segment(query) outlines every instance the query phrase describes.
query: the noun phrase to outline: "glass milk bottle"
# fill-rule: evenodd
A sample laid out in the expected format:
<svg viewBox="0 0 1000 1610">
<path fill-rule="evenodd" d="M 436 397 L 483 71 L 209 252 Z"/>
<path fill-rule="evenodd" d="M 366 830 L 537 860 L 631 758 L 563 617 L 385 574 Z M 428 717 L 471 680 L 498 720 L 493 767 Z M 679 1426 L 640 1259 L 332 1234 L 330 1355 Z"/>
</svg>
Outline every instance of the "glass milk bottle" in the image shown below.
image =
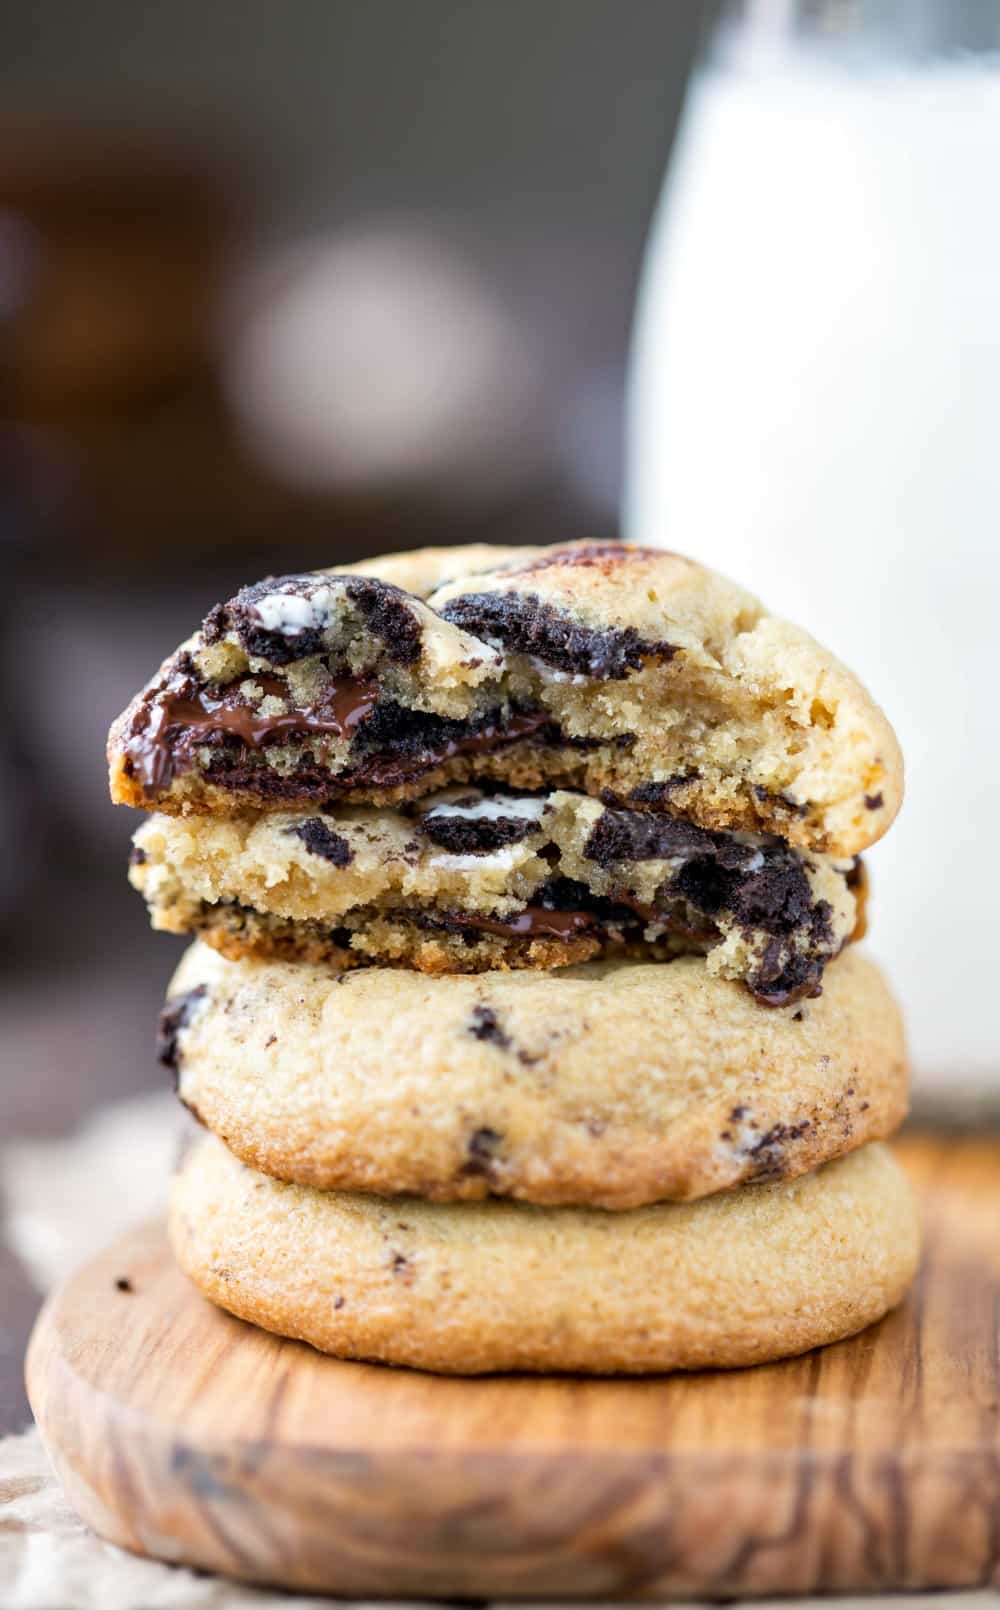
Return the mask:
<svg viewBox="0 0 1000 1610">
<path fill-rule="evenodd" d="M 925 4 L 829 6 L 756 3 L 739 11 L 720 31 L 692 85 L 678 144 L 652 229 L 640 292 L 629 385 L 625 528 L 629 540 L 677 548 L 725 570 L 823 640 L 865 679 L 896 725 L 907 760 L 907 797 L 900 820 L 867 858 L 873 881 L 871 945 L 904 997 L 918 1082 L 996 1080 L 1000 1047 L 1000 115 L 1000 5 Z"/>
</svg>

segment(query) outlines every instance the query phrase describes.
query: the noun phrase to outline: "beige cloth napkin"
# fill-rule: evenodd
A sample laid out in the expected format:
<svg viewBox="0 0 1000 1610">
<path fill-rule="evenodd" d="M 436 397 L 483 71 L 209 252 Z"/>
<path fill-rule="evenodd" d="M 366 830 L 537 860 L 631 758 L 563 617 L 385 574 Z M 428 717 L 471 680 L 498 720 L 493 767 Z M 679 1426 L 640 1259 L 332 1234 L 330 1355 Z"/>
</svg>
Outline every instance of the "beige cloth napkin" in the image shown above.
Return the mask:
<svg viewBox="0 0 1000 1610">
<path fill-rule="evenodd" d="M 3 1233 L 44 1291 L 130 1224 L 154 1216 L 161 1208 L 165 1185 L 184 1125 L 174 1102 L 163 1094 L 131 1101 L 99 1112 L 77 1136 L 61 1143 L 16 1145 L 0 1152 L 0 1191 L 6 1204 Z M 134 1557 L 96 1538 L 75 1518 L 49 1468 L 36 1432 L 0 1441 L 0 1607 L 4 1610 L 156 1610 L 160 1607 L 200 1610 L 223 1606 L 238 1610 L 313 1610 L 326 1601 L 242 1588 L 223 1580 Z M 998 1594 L 983 1593 L 881 1598 L 878 1605 L 903 1610 L 930 1609 L 997 1610 Z M 837 1600 L 837 1605 L 869 1610 L 872 1600 Z M 781 1601 L 773 1610 L 810 1602 L 819 1607 L 824 1601 Z M 754 1610 L 769 1610 L 760 1600 Z"/>
</svg>

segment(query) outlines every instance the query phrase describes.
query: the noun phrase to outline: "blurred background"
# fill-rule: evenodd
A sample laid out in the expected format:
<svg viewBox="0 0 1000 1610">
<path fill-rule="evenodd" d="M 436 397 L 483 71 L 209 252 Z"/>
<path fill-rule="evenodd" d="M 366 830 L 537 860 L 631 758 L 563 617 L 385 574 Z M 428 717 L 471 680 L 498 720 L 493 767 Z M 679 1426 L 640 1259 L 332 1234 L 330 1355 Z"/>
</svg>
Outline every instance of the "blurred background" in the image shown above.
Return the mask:
<svg viewBox="0 0 1000 1610">
<path fill-rule="evenodd" d="M 908 807 L 892 837 L 874 853 L 874 942 L 908 1001 L 920 1090 L 953 1113 L 961 1090 L 992 1080 L 1000 1031 L 992 983 L 999 884 L 985 817 L 1000 781 L 992 666 L 1000 588 L 996 427 L 1000 360 L 1000 0 L 686 0 L 216 0 L 210 7 L 187 0 L 37 0 L 0 10 L 0 640 L 6 696 L 0 704 L 0 1143 L 68 1134 L 97 1103 L 162 1085 L 150 1048 L 174 942 L 152 934 L 123 874 L 132 821 L 107 803 L 102 749 L 109 720 L 215 600 L 254 578 L 423 543 L 547 541 L 622 533 L 715 562 L 828 641 L 869 680 L 900 729 L 910 764 Z M 18 1360 L 35 1299 L 23 1267 L 0 1247 L 0 1431 L 22 1414 Z"/>
</svg>

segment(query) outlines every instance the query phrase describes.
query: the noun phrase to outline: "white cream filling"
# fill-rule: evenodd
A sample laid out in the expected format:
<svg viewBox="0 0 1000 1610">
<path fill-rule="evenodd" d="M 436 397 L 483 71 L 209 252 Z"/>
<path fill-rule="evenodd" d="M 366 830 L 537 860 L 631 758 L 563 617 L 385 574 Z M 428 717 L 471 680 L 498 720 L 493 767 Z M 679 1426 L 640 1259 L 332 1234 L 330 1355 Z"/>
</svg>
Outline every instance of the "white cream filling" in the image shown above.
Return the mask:
<svg viewBox="0 0 1000 1610">
<path fill-rule="evenodd" d="M 455 817 L 471 820 L 517 819 L 527 821 L 539 821 L 548 807 L 548 797 L 523 798 L 500 796 L 482 796 L 473 803 L 464 805 L 461 801 L 470 799 L 468 791 L 457 790 L 448 794 L 439 795 L 425 804 L 422 814 Z"/>
<path fill-rule="evenodd" d="M 509 871 L 513 868 L 520 852 L 520 845 L 513 845 L 491 852 L 472 854 L 455 854 L 445 853 L 433 855 L 430 862 L 432 866 L 455 871 Z"/>
<path fill-rule="evenodd" d="M 323 586 L 304 596 L 297 593 L 277 591 L 266 595 L 255 603 L 254 608 L 264 627 L 292 637 L 300 635 L 308 630 L 329 626 L 337 596 L 337 590 L 330 586 Z"/>
</svg>

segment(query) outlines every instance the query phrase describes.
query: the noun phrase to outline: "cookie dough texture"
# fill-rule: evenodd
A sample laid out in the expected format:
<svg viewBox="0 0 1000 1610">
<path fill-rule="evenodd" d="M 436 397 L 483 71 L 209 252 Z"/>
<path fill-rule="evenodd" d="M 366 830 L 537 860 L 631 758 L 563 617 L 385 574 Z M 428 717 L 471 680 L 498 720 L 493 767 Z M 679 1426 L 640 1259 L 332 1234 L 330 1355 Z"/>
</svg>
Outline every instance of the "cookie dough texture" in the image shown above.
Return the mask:
<svg viewBox="0 0 1000 1610">
<path fill-rule="evenodd" d="M 755 1186 L 688 1205 L 668 1204 L 615 1215 L 589 1209 L 550 1210 L 513 1203 L 459 1206 L 328 1193 L 274 1181 L 243 1166 L 210 1136 L 190 1151 L 173 1186 L 169 1233 L 179 1264 L 208 1298 L 239 1317 L 342 1358 L 371 1360 L 447 1373 L 518 1371 L 632 1373 L 749 1365 L 796 1354 L 856 1333 L 900 1302 L 915 1272 L 920 1231 L 909 1185 L 888 1150 L 874 1144 L 800 1179 Z"/>
<path fill-rule="evenodd" d="M 793 1008 L 761 1009 L 741 986 L 709 976 L 700 957 L 663 963 L 595 962 L 549 974 L 522 972 L 430 978 L 404 970 L 369 968 L 339 975 L 301 964 L 226 961 L 200 944 L 189 950 L 172 982 L 162 1037 L 165 1059 L 175 1067 L 182 1099 L 245 1162 L 279 1178 L 326 1189 L 418 1195 L 447 1202 L 497 1196 L 550 1205 L 581 1204 L 621 1210 L 663 1200 L 689 1200 L 748 1182 L 795 1176 L 894 1130 L 906 1112 L 905 1048 L 899 1012 L 879 971 L 857 946 L 829 966 L 821 997 Z"/>
<path fill-rule="evenodd" d="M 566 791 L 521 797 L 458 789 L 435 795 L 407 809 L 344 807 L 336 812 L 280 811 L 234 818 L 152 816 L 135 834 L 130 880 L 148 902 L 154 927 L 198 934 L 231 959 L 258 956 L 328 962 L 339 968 L 373 962 L 410 965 L 428 973 L 475 972 L 493 968 L 562 966 L 608 954 L 702 953 L 711 973 L 745 982 L 771 1005 L 814 994 L 826 966 L 863 924 L 863 877 L 852 861 L 809 855 L 772 838 L 706 832 L 674 817 L 609 808 L 591 797 Z"/>
<path fill-rule="evenodd" d="M 770 616 L 750 594 L 689 558 L 620 544 L 582 543 L 543 549 L 497 550 L 489 569 L 483 546 L 385 557 L 348 570 L 268 579 L 218 606 L 118 719 L 108 740 L 113 799 L 173 813 L 229 814 L 282 801 L 388 803 L 480 776 L 527 788 L 570 786 L 647 809 L 672 809 L 706 827 L 778 832 L 800 847 L 837 855 L 856 855 L 888 830 L 902 799 L 902 762 L 891 726 L 855 677 L 801 629 Z"/>
</svg>

